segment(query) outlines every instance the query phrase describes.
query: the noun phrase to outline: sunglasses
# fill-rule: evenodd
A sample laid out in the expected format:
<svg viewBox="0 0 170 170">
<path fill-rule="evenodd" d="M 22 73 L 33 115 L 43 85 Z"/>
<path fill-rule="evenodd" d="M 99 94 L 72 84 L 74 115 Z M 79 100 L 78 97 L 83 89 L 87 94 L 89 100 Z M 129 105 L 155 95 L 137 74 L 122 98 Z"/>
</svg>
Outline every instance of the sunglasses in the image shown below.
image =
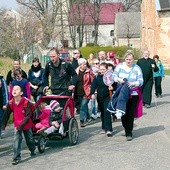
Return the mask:
<svg viewBox="0 0 170 170">
<path fill-rule="evenodd" d="M 72 53 L 75 54 L 80 54 L 78 53 Z"/>
</svg>

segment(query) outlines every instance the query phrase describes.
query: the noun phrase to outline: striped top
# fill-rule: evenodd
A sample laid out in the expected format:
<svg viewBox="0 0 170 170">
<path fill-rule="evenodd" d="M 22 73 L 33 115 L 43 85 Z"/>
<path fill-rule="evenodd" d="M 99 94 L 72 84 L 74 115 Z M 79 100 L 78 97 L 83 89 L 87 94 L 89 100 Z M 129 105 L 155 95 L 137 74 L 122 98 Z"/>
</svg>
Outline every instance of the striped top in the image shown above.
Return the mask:
<svg viewBox="0 0 170 170">
<path fill-rule="evenodd" d="M 133 65 L 131 68 L 127 67 L 125 62 L 121 62 L 123 63 L 119 63 L 114 70 L 113 77 L 114 81 L 117 82 L 117 79 L 120 78 L 125 78 L 129 81 L 127 82 L 135 82 L 136 86 L 129 87 L 132 89 L 136 87 L 137 86 L 142 86 L 143 84 L 143 75 L 141 69 L 138 65 L 134 64 Z M 136 93 L 132 91 L 132 94 L 136 94 Z"/>
</svg>

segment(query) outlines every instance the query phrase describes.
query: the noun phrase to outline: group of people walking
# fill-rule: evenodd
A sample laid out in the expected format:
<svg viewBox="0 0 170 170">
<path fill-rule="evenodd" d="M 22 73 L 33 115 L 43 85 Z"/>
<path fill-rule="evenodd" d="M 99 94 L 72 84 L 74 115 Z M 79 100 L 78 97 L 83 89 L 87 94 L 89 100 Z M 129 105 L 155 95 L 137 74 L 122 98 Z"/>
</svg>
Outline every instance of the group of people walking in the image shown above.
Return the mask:
<svg viewBox="0 0 170 170">
<path fill-rule="evenodd" d="M 14 61 L 14 67 L 7 75 L 6 82 L 3 76 L 0 77 L 0 137 L 1 135 L 1 129 L 5 129 L 10 113 L 13 112 L 14 118 L 15 137 L 14 142 L 14 151 L 13 164 L 19 163 L 21 156 L 22 131 L 25 137 L 26 142 L 31 153 L 31 157 L 35 155 L 35 145 L 32 138 L 30 109 L 24 110 L 24 107 L 27 100 L 23 96 L 29 99 L 33 98 L 35 102 L 38 100 L 45 90 L 51 89 L 52 94 L 61 95 L 71 95 L 74 90 L 74 95 L 76 111 L 80 116 L 80 127 L 84 128 L 91 119 L 97 119 L 97 112 L 100 112 L 101 122 L 101 134 L 105 134 L 109 137 L 112 136 L 112 115 L 114 119 L 120 119 L 125 130 L 125 135 L 128 141 L 132 140 L 133 136 L 132 130 L 133 132 L 134 117 L 142 117 L 142 110 L 143 106 L 149 109 L 151 105 L 153 81 L 155 86 L 155 93 L 156 97 L 162 97 L 161 81 L 164 76 L 164 68 L 157 54 L 152 58 L 148 57 L 150 56 L 149 51 L 144 51 L 143 56 L 135 64 L 134 59 L 135 57 L 133 51 L 130 50 L 125 53 L 123 62 L 120 62 L 115 56 L 114 52 L 110 52 L 100 51 L 96 57 L 91 53 L 88 60 L 81 55 L 81 51 L 77 49 L 73 51 L 73 58 L 72 62 L 67 62 L 59 56 L 59 52 L 56 48 L 52 48 L 49 53 L 50 61 L 46 64 L 45 68 L 42 68 L 38 58 L 34 58 L 30 69 L 28 75 L 21 69 L 19 61 Z M 112 78 L 114 80 L 112 85 L 107 86 L 103 81 L 103 77 L 108 69 L 113 71 Z M 89 110 L 89 101 L 91 101 L 91 106 Z M 51 76 L 51 81 L 49 84 L 49 76 Z M 112 91 L 113 96 L 110 96 L 110 91 Z"/>
</svg>

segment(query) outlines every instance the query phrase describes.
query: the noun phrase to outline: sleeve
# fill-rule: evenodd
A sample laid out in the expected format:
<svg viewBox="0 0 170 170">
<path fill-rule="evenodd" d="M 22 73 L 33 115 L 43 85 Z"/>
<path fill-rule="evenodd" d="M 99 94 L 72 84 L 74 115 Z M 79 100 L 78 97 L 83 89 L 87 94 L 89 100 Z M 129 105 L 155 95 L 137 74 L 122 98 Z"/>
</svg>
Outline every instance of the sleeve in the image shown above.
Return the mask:
<svg viewBox="0 0 170 170">
<path fill-rule="evenodd" d="M 153 68 L 154 72 L 160 71 L 159 70 L 159 69 L 155 61 L 155 60 L 152 59 L 153 63 L 155 66 L 154 70 Z"/>
<path fill-rule="evenodd" d="M 30 99 L 31 99 L 31 94 L 30 87 L 30 83 L 28 81 L 26 85 L 27 98 Z"/>
<path fill-rule="evenodd" d="M 92 82 L 90 94 L 92 94 L 90 95 L 94 94 L 97 86 L 97 78 L 96 77 L 98 76 L 95 76 Z"/>
<path fill-rule="evenodd" d="M 22 77 L 26 79 L 27 79 L 27 75 L 25 71 L 23 69 L 22 72 Z"/>
<path fill-rule="evenodd" d="M 165 75 L 165 70 L 163 64 L 161 62 L 160 69 L 161 67 L 160 73 L 161 71 L 161 77 L 164 77 Z"/>
<path fill-rule="evenodd" d="M 72 85 L 76 86 L 77 80 L 78 82 L 77 74 L 75 70 L 71 64 L 69 62 L 68 65 L 68 69 L 67 73 L 71 75 L 72 79 Z"/>
<path fill-rule="evenodd" d="M 6 82 L 3 77 L 2 81 L 2 85 L 3 97 L 3 106 L 6 106 L 8 102 L 8 90 Z"/>
<path fill-rule="evenodd" d="M 47 63 L 45 67 L 44 74 L 43 73 L 43 78 L 44 86 L 49 86 L 49 79 L 48 81 L 49 73 L 49 63 Z"/>
<path fill-rule="evenodd" d="M 28 72 L 28 79 L 30 82 L 31 78 L 31 68 Z"/>
<path fill-rule="evenodd" d="M 10 117 L 11 112 L 12 112 L 10 108 L 9 104 L 8 104 L 3 117 L 2 124 L 2 128 L 1 126 L 2 130 L 5 130 L 5 128 L 7 125 L 7 123 Z"/>
<path fill-rule="evenodd" d="M 10 87 L 9 98 L 9 100 L 12 99 L 12 95 L 13 85 L 11 83 Z"/>
<path fill-rule="evenodd" d="M 8 86 L 9 86 L 12 80 L 11 79 L 11 71 L 9 71 L 6 78 L 6 82 Z"/>
<path fill-rule="evenodd" d="M 17 127 L 17 130 L 22 130 L 23 128 L 27 123 L 31 117 L 32 116 L 31 105 L 29 101 L 25 110 L 27 112 L 25 113 L 26 115 L 24 119 L 21 123 L 20 126 Z"/>
</svg>

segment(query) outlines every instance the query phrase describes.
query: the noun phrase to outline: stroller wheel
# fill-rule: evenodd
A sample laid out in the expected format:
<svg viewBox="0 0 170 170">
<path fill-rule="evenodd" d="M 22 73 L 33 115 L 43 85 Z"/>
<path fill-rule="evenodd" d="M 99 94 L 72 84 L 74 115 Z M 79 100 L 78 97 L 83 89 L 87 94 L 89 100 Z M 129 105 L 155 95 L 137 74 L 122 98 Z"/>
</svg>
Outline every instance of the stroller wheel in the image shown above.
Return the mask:
<svg viewBox="0 0 170 170">
<path fill-rule="evenodd" d="M 70 122 L 69 123 L 69 133 L 68 131 L 70 143 L 73 145 L 77 144 L 79 135 L 79 132 L 77 120 L 75 118 L 71 118 Z"/>
<path fill-rule="evenodd" d="M 40 135 L 38 139 L 38 146 L 37 144 L 38 150 L 41 154 L 42 153 L 45 151 L 46 141 L 45 137 L 41 135 Z"/>
</svg>

